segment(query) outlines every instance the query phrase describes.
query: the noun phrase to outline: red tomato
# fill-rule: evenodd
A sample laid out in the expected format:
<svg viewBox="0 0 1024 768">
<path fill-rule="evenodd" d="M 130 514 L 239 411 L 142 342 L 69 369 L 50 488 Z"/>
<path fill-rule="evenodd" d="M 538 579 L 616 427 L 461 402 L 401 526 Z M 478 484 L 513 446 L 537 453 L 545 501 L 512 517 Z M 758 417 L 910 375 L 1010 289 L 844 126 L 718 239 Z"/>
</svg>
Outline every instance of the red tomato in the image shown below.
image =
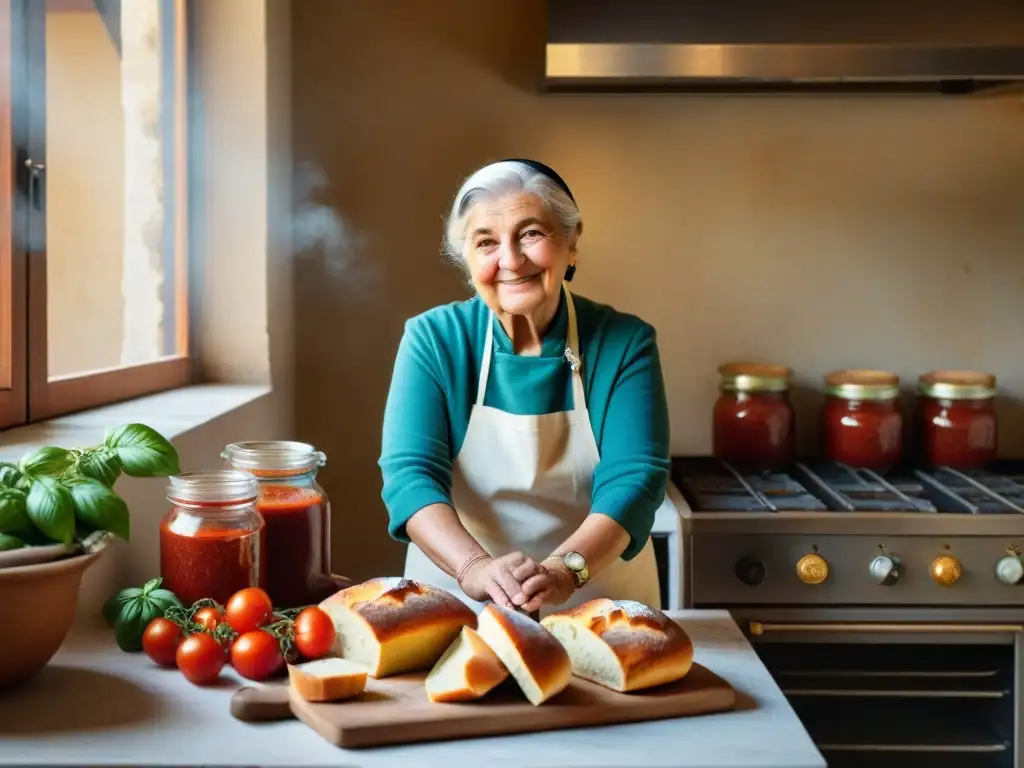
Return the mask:
<svg viewBox="0 0 1024 768">
<path fill-rule="evenodd" d="M 296 618 L 294 627 L 295 637 L 295 646 L 302 655 L 308 659 L 315 659 L 324 656 L 331 650 L 336 632 L 333 621 L 327 613 L 318 607 L 312 606 L 302 610 Z"/>
<path fill-rule="evenodd" d="M 213 607 L 205 607 L 197 611 L 192 620 L 206 631 L 213 631 L 219 623 L 224 620 L 224 616 L 220 611 Z"/>
<path fill-rule="evenodd" d="M 151 621 L 144 631 L 142 641 L 143 649 L 154 662 L 162 666 L 171 667 L 176 666 L 176 652 L 183 639 L 183 633 L 177 624 L 165 618 L 160 617 Z"/>
<path fill-rule="evenodd" d="M 234 641 L 231 650 L 231 664 L 241 676 L 254 680 L 263 680 L 269 678 L 283 666 L 284 660 L 277 639 L 264 630 L 253 630 L 243 634 Z"/>
<path fill-rule="evenodd" d="M 178 647 L 176 654 L 176 663 L 178 667 L 189 681 L 198 685 L 203 685 L 211 682 L 219 676 L 225 662 L 223 649 L 220 643 L 211 635 L 204 632 L 200 632 L 191 635 L 184 639 Z"/>
<path fill-rule="evenodd" d="M 271 599 L 265 591 L 256 587 L 249 587 L 241 590 L 232 595 L 226 604 L 225 613 L 226 620 L 233 630 L 240 635 L 255 630 L 271 621 L 273 608 Z"/>
</svg>

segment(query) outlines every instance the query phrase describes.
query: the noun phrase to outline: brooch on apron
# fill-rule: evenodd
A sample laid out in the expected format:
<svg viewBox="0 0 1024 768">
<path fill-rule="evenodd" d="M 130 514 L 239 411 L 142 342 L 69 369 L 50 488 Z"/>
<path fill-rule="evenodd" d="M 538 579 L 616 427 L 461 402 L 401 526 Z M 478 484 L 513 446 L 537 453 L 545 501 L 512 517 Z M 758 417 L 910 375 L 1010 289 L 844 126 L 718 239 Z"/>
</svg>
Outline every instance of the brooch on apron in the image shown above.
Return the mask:
<svg viewBox="0 0 1024 768">
<path fill-rule="evenodd" d="M 570 347 L 566 346 L 564 353 L 564 357 L 568 362 L 572 371 L 577 371 L 581 365 L 581 358 L 575 355 Z"/>
</svg>

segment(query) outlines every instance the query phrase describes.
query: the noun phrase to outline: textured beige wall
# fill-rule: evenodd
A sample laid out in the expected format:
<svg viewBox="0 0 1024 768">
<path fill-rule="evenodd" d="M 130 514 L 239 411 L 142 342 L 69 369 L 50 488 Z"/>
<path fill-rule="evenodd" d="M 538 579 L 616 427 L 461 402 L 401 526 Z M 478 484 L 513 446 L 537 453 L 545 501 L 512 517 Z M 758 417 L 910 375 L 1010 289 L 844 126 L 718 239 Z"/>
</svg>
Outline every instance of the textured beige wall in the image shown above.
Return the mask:
<svg viewBox="0 0 1024 768">
<path fill-rule="evenodd" d="M 997 372 L 1005 394 L 1003 452 L 1024 455 L 1024 214 L 1024 101 L 1016 100 L 831 97 L 538 96 L 534 87 L 541 68 L 544 3 L 540 0 L 393 0 L 387 4 L 306 0 L 293 6 L 294 160 L 319 164 L 331 183 L 319 198 L 344 216 L 346 238 L 330 263 L 347 267 L 335 276 L 320 257 L 299 257 L 295 263 L 298 430 L 329 454 L 324 479 L 335 501 L 337 566 L 360 576 L 399 568 L 403 549 L 388 542 L 377 467 L 380 423 L 395 350 L 406 318 L 435 304 L 466 296 L 458 275 L 438 260 L 442 215 L 462 176 L 481 163 L 511 155 L 530 155 L 553 164 L 572 185 L 586 218 L 576 291 L 647 318 L 659 332 L 671 408 L 674 451 L 707 451 L 718 363 L 739 357 L 771 360 L 793 365 L 803 385 L 816 388 L 823 372 L 845 365 L 893 368 L 908 380 L 935 366 L 971 366 Z M 804 449 L 813 447 L 814 394 L 799 396 Z M 316 212 L 298 227 L 315 228 Z"/>
</svg>

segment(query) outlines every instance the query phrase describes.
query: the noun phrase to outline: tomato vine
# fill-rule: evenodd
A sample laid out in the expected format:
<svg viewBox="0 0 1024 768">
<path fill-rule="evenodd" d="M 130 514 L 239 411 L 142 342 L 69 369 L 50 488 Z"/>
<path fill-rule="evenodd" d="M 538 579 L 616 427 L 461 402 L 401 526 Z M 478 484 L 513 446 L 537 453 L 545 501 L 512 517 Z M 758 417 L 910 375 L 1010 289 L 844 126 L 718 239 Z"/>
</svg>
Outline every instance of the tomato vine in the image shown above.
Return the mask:
<svg viewBox="0 0 1024 768">
<path fill-rule="evenodd" d="M 205 633 L 212 635 L 222 646 L 229 648 L 239 635 L 226 620 L 219 621 L 212 629 L 195 620 L 196 613 L 205 608 L 212 608 L 223 616 L 225 611 L 225 606 L 209 598 L 203 598 L 188 606 L 173 606 L 163 616 L 178 626 L 185 637 L 192 634 Z M 274 637 L 286 662 L 293 663 L 300 655 L 295 646 L 295 619 L 304 607 L 273 610 L 270 622 L 262 624 L 259 628 Z"/>
</svg>

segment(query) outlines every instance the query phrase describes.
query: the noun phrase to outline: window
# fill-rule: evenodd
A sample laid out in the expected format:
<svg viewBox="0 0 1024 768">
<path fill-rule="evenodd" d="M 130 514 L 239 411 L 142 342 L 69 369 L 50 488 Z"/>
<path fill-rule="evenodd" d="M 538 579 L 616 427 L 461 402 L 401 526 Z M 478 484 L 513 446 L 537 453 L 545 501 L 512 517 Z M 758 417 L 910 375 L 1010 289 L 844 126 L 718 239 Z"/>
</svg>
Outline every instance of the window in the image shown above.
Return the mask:
<svg viewBox="0 0 1024 768">
<path fill-rule="evenodd" d="M 188 52 L 185 0 L 0 0 L 0 389 L 0 429 L 189 384 L 192 378 L 188 338 L 187 260 L 188 146 L 186 133 Z"/>
</svg>

